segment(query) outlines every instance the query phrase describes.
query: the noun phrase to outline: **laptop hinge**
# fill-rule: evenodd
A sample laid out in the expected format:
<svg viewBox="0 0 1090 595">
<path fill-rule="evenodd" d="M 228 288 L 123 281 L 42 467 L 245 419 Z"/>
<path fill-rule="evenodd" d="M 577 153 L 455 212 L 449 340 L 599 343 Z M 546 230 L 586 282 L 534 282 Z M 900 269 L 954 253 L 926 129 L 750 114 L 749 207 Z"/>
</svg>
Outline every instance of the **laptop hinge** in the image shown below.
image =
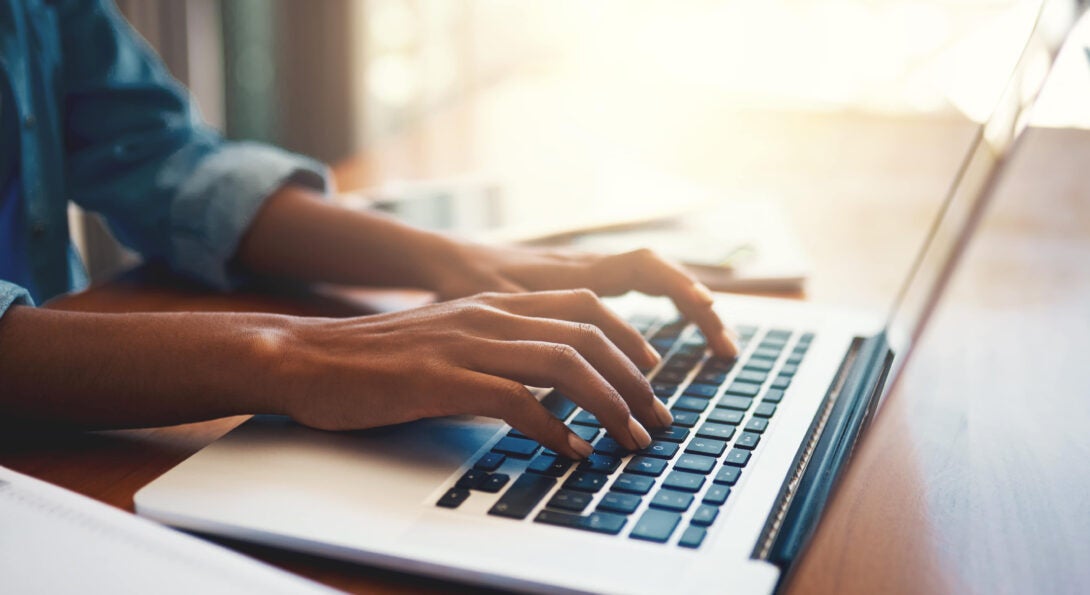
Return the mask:
<svg viewBox="0 0 1090 595">
<path fill-rule="evenodd" d="M 771 561 L 782 569 L 781 584 L 790 571 L 795 560 L 810 538 L 863 429 L 869 421 L 876 407 L 893 359 L 885 331 L 878 335 L 853 341 L 802 444 L 753 553 L 754 558 Z"/>
</svg>

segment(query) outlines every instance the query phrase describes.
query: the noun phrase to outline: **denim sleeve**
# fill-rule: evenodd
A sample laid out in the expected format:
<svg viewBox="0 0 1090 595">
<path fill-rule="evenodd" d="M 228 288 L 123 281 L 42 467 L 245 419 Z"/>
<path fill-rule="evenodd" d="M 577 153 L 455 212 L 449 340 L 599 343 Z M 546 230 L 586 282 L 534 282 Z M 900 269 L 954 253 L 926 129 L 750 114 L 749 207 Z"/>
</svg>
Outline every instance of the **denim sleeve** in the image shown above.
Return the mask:
<svg viewBox="0 0 1090 595">
<path fill-rule="evenodd" d="M 148 259 L 166 261 L 174 270 L 219 288 L 230 288 L 238 279 L 229 266 L 239 242 L 265 199 L 284 183 L 304 184 L 325 193 L 329 185 L 325 166 L 307 158 L 258 144 L 227 142 L 202 122 L 184 88 L 169 75 L 158 58 L 126 23 L 109 0 L 59 0 L 57 12 L 62 41 L 64 104 L 64 134 L 69 198 L 89 210 L 103 214 L 118 239 Z"/>
<path fill-rule="evenodd" d="M 28 292 L 20 286 L 0 279 L 0 316 L 1 318 L 12 305 L 23 305 L 34 306 L 33 302 Z"/>
</svg>

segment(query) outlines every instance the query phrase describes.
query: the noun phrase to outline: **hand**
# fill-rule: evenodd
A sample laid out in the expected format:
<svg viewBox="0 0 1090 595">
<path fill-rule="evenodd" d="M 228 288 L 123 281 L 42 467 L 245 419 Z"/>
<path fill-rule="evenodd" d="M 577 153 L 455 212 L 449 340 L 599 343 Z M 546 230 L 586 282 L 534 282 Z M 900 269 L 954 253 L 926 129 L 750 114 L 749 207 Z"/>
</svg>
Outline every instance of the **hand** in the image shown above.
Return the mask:
<svg viewBox="0 0 1090 595">
<path fill-rule="evenodd" d="M 730 359 L 738 355 L 737 339 L 712 309 L 713 297 L 708 289 L 682 268 L 663 259 L 651 250 L 644 249 L 618 255 L 600 255 L 519 247 L 501 248 L 460 243 L 454 250 L 454 256 L 437 279 L 436 290 L 443 299 L 455 298 L 485 291 L 516 292 L 586 288 L 601 296 L 619 295 L 634 290 L 647 294 L 670 296 L 683 316 L 696 324 L 707 338 L 711 349 L 717 356 Z"/>
<path fill-rule="evenodd" d="M 486 294 L 390 314 L 342 320 L 287 318 L 283 331 L 266 335 L 277 338 L 273 367 L 289 374 L 288 382 L 277 381 L 287 413 L 302 423 L 319 429 L 340 430 L 364 428 L 457 414 L 476 414 L 500 418 L 538 442 L 570 458 L 584 458 L 594 450 L 545 409 L 524 386 L 555 387 L 597 417 L 614 439 L 629 450 L 640 450 L 652 441 L 645 427 L 666 427 L 673 421 L 668 409 L 657 399 L 637 365 L 651 367 L 660 359 L 643 338 L 588 290 L 571 290 L 516 294 Z"/>
</svg>

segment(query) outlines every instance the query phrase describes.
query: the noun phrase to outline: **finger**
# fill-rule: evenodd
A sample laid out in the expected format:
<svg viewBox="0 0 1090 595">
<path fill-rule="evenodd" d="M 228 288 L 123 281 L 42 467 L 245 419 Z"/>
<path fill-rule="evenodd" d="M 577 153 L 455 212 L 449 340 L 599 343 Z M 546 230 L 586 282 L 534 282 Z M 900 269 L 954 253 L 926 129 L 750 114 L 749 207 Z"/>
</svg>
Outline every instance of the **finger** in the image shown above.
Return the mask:
<svg viewBox="0 0 1090 595">
<path fill-rule="evenodd" d="M 736 339 L 713 309 L 714 299 L 710 291 L 701 283 L 680 267 L 663 259 L 651 250 L 638 250 L 633 252 L 605 258 L 588 268 L 588 276 L 597 279 L 604 293 L 621 293 L 632 289 L 652 295 L 664 295 L 670 297 L 684 317 L 696 324 L 707 339 L 709 346 L 717 356 L 730 359 L 735 358 L 739 351 Z"/>
<path fill-rule="evenodd" d="M 532 341 L 504 341 L 484 339 L 465 352 L 466 368 L 534 386 L 557 388 L 586 410 L 590 411 L 617 441 L 630 450 L 640 450 L 652 442 L 646 430 L 632 415 L 626 402 L 608 381 L 585 360 L 574 347 L 563 344 Z"/>
<path fill-rule="evenodd" d="M 601 330 L 630 360 L 643 369 L 651 369 L 661 361 L 661 357 L 635 328 L 606 306 L 592 291 L 585 289 L 537 292 L 518 295 L 493 296 L 488 300 L 495 306 L 514 314 L 530 317 L 545 318 L 591 324 Z"/>
<path fill-rule="evenodd" d="M 587 458 L 593 451 L 592 445 L 573 433 L 566 425 L 554 416 L 519 382 L 469 371 L 473 394 L 480 395 L 483 401 L 475 400 L 471 401 L 466 412 L 482 414 L 501 419 L 530 438 L 564 456 L 575 460 Z"/>
<path fill-rule="evenodd" d="M 478 294 L 482 292 L 494 292 L 503 294 L 514 293 L 524 293 L 528 290 L 518 283 L 499 275 L 481 275 L 470 278 L 454 278 L 436 289 L 442 299 L 453 299 Z"/>
<path fill-rule="evenodd" d="M 645 376 L 621 350 L 605 334 L 599 327 L 585 322 L 579 323 L 509 314 L 495 332 L 494 337 L 510 341 L 534 341 L 571 346 L 577 350 L 580 356 L 614 388 L 625 401 L 636 418 L 646 427 L 667 427 L 674 421 L 668 409 L 656 398 Z"/>
</svg>

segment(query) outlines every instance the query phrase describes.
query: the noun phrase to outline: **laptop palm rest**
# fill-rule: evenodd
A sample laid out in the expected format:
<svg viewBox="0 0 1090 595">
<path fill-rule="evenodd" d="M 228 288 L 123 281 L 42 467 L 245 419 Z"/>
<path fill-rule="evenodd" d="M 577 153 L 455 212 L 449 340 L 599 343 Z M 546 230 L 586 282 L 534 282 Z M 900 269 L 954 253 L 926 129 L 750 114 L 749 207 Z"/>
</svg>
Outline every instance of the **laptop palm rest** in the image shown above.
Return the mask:
<svg viewBox="0 0 1090 595">
<path fill-rule="evenodd" d="M 217 442 L 198 453 L 137 493 L 135 500 L 140 514 L 200 531 L 223 530 L 228 525 L 255 528 L 264 526 L 263 519 L 282 516 L 288 510 L 299 516 L 292 525 L 316 539 L 330 539 L 330 528 L 359 522 L 373 530 L 396 531 L 409 525 L 415 519 L 389 512 L 418 510 L 405 504 L 436 500 L 440 485 L 502 428 L 502 423 L 488 418 L 466 417 L 424 420 L 389 427 L 349 432 L 325 432 L 307 428 L 279 416 L 256 416 Z M 350 531 L 344 537 L 352 542 Z"/>
</svg>

